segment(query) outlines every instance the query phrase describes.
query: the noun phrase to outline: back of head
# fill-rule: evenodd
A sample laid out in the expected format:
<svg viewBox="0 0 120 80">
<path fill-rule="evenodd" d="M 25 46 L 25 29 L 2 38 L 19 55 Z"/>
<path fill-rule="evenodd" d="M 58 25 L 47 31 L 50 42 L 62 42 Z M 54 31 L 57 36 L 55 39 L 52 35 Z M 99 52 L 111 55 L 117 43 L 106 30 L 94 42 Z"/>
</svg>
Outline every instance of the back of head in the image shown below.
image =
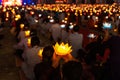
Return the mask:
<svg viewBox="0 0 120 80">
<path fill-rule="evenodd" d="M 39 38 L 37 36 L 33 36 L 31 39 L 31 45 L 32 47 L 37 46 L 39 46 L 40 42 Z"/>
<path fill-rule="evenodd" d="M 51 46 L 47 46 L 43 49 L 42 56 L 42 61 L 44 62 L 48 62 L 49 63 L 50 61 L 50 65 L 51 64 L 54 51 L 53 47 Z"/>
<path fill-rule="evenodd" d="M 70 61 L 64 64 L 63 65 L 62 69 L 63 77 L 65 80 L 80 80 L 80 79 L 82 72 L 82 66 L 80 62 L 72 61 Z"/>
<path fill-rule="evenodd" d="M 80 28 L 78 25 L 75 25 L 73 28 L 74 33 L 75 32 L 78 32 Z"/>
<path fill-rule="evenodd" d="M 59 23 L 59 19 L 55 18 L 54 21 L 55 19 L 55 23 Z"/>
<path fill-rule="evenodd" d="M 30 36 L 37 36 L 37 30 L 33 29 L 31 29 L 30 32 Z"/>
<path fill-rule="evenodd" d="M 118 34 L 120 34 L 120 25 L 119 23 L 118 30 Z"/>
<path fill-rule="evenodd" d="M 77 52 L 77 59 L 82 62 L 82 60 L 83 62 L 86 54 L 87 54 L 83 49 L 79 49 Z"/>
</svg>

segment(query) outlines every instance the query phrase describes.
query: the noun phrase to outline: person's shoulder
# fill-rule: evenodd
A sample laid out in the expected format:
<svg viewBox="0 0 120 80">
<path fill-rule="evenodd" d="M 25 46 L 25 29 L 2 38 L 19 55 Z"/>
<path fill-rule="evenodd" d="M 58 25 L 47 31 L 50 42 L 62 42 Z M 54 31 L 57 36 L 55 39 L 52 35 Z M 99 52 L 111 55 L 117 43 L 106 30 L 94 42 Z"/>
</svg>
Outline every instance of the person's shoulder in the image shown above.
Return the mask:
<svg viewBox="0 0 120 80">
<path fill-rule="evenodd" d="M 120 36 L 110 36 L 112 37 L 108 40 L 120 39 Z"/>
<path fill-rule="evenodd" d="M 83 34 L 79 33 L 78 32 L 79 36 L 83 36 Z"/>
</svg>

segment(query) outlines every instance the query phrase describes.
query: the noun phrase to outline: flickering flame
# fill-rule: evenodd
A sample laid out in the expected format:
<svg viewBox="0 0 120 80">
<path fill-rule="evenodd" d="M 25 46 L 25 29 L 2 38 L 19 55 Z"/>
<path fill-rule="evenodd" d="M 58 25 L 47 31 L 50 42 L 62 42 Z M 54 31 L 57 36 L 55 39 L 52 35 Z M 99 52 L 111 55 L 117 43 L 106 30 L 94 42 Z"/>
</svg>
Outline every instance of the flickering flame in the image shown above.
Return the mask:
<svg viewBox="0 0 120 80">
<path fill-rule="evenodd" d="M 57 42 L 54 47 L 53 45 L 53 49 L 54 48 L 56 54 L 59 55 L 66 55 L 71 53 L 72 51 L 71 46 L 68 45 L 68 42 L 67 44 L 61 43 L 60 46 Z"/>
</svg>

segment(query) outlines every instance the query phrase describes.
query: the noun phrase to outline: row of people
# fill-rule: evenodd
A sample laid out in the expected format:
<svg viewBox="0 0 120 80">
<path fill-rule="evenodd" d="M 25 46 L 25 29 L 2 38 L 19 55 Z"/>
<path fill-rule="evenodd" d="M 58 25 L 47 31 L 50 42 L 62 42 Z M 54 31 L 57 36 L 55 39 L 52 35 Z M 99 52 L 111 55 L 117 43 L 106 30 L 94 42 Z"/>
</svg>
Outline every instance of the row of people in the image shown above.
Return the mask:
<svg viewBox="0 0 120 80">
<path fill-rule="evenodd" d="M 86 49 L 84 50 L 88 52 L 82 54 L 81 50 L 79 53 L 79 57 L 77 54 L 77 51 L 79 51 L 79 49 L 83 49 L 82 44 L 84 39 L 83 38 L 84 35 L 83 34 L 79 34 L 78 32 L 80 29 L 78 25 L 74 26 L 72 30 L 68 27 L 65 28 L 68 28 L 66 32 L 66 30 L 64 31 L 65 27 L 64 29 L 60 27 L 60 24 L 55 19 L 55 23 L 49 23 L 49 20 L 45 20 L 45 24 L 43 23 L 40 24 L 39 28 L 39 31 L 38 28 L 39 27 L 34 28 L 34 27 L 32 28 L 32 24 L 30 28 L 38 30 L 39 33 L 40 34 L 44 34 L 42 35 L 47 39 L 49 40 L 51 38 L 46 35 L 52 35 L 51 36 L 53 40 L 52 42 L 54 43 L 57 42 L 62 42 L 64 41 L 69 43 L 72 46 L 73 52 L 71 53 L 74 58 L 78 58 L 82 61 L 86 63 L 91 66 L 93 70 L 92 70 L 95 77 L 95 79 L 99 80 L 101 75 L 100 74 L 99 76 L 100 72 L 96 72 L 99 70 L 93 69 L 95 66 L 96 68 L 96 62 L 98 62 L 97 64 L 100 68 L 99 64 L 100 66 L 102 61 L 102 63 L 106 62 L 106 59 L 102 58 L 101 56 L 107 55 L 108 57 L 108 54 L 105 54 L 103 53 L 107 51 L 103 49 L 106 49 L 106 45 L 105 47 L 102 42 L 101 37 L 100 35 L 100 39 L 97 40 L 99 41 L 95 41 L 87 45 Z M 39 44 L 39 43 L 36 44 L 31 46 L 33 47 L 29 48 L 29 46 L 27 50 L 23 50 L 26 52 L 22 54 L 27 54 L 28 51 L 28 54 L 31 53 L 31 55 L 25 55 L 23 56 L 27 56 L 26 58 L 24 57 L 23 58 L 24 62 L 29 64 L 25 65 L 27 64 L 25 64 L 21 67 L 26 70 L 24 70 L 24 71 L 28 70 L 29 71 L 29 69 L 29 67 L 32 72 L 26 72 L 25 72 L 27 77 L 31 79 L 35 78 L 34 77 L 34 73 L 31 73 L 33 72 L 34 69 L 33 69 L 35 65 L 36 64 L 40 61 L 38 58 L 38 49 L 40 49 Z M 27 62 L 27 57 L 28 57 L 28 60 L 30 60 L 31 65 L 32 63 L 31 67 L 28 66 L 30 64 Z M 37 38 L 34 40 L 32 40 L 34 37 L 31 38 L 31 43 L 37 40 L 39 39 Z M 104 78 L 106 78 L 105 75 L 106 74 L 103 74 Z M 62 35 L 62 39 L 61 37 L 61 32 L 63 32 Z M 36 53 L 35 53 L 34 49 L 36 49 Z M 37 58 L 32 57 L 34 56 L 33 55 L 36 57 L 37 56 Z M 34 59 L 36 60 L 36 63 L 35 62 Z M 47 24 L 48 22 L 49 24 L 49 25 Z M 48 33 L 48 34 L 45 33 L 49 32 Z M 49 37 L 47 38 L 45 36 Z M 108 46 L 111 47 L 111 45 Z M 38 62 L 37 61 L 38 59 L 39 60 Z M 21 39 L 20 42 L 22 41 Z M 62 41 L 60 40 L 64 40 L 63 41 Z M 109 49 L 108 52 L 109 54 Z M 97 55 L 97 60 L 96 58 Z M 94 39 L 96 39 L 95 37 Z M 37 42 L 39 42 L 38 40 Z M 27 65 L 28 67 L 26 67 Z M 49 26 L 46 26 L 47 25 Z M 64 39 L 63 38 L 64 36 Z M 27 42 L 26 43 L 27 45 Z M 37 46 L 39 47 L 36 47 Z M 27 75 L 28 74 L 30 75 Z"/>
</svg>

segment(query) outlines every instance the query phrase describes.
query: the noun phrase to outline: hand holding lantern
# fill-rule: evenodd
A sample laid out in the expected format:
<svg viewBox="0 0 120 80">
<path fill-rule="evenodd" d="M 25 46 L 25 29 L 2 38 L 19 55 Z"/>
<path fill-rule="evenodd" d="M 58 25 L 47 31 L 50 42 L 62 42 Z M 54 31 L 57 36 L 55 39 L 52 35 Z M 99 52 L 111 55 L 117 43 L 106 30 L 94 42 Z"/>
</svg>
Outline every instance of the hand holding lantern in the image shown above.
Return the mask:
<svg viewBox="0 0 120 80">
<path fill-rule="evenodd" d="M 71 60 L 75 60 L 78 61 L 75 59 L 74 58 L 70 53 L 72 52 L 71 46 L 69 46 L 67 42 L 66 44 L 62 43 L 60 44 L 56 43 L 54 47 L 53 45 L 53 47 L 55 51 L 55 53 L 53 55 L 53 67 L 55 67 L 59 65 L 60 63 L 61 65 L 65 62 L 67 62 Z"/>
</svg>

